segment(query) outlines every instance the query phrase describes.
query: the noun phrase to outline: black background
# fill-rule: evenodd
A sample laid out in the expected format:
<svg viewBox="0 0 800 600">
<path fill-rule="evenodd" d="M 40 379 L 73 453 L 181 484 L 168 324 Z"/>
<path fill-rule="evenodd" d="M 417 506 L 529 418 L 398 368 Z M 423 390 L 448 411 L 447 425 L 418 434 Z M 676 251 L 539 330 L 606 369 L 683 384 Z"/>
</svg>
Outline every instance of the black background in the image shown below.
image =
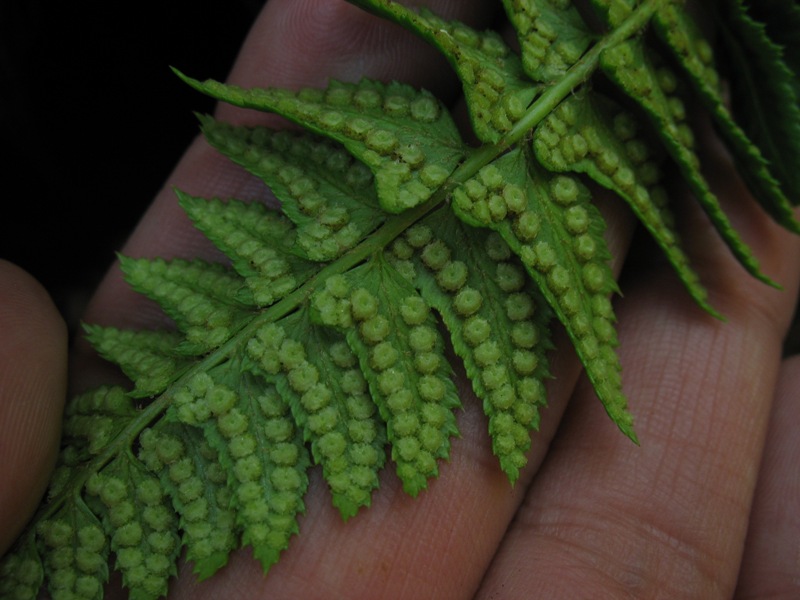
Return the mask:
<svg viewBox="0 0 800 600">
<path fill-rule="evenodd" d="M 181 83 L 170 70 L 170 65 L 201 78 L 225 78 L 263 1 L 243 0 L 212 3 L 183 2 L 145 3 L 47 3 L 34 0 L 3 0 L 0 4 L 0 138 L 2 145 L 2 212 L 0 216 L 0 257 L 22 265 L 46 286 L 73 331 L 89 294 L 197 131 L 193 111 L 211 111 L 212 102 Z"/>
</svg>

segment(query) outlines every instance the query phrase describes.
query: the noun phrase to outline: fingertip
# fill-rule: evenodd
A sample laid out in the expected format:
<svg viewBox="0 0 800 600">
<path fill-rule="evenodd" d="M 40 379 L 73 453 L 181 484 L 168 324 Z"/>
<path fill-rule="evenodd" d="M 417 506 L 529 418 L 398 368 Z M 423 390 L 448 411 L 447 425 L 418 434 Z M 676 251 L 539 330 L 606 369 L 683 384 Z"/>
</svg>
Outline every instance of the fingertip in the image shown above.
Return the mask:
<svg viewBox="0 0 800 600">
<path fill-rule="evenodd" d="M 48 478 L 57 456 L 61 420 L 67 380 L 67 334 L 66 325 L 45 289 L 29 273 L 6 261 L 0 260 L 0 380 L 0 555 L 4 552 L 31 516 L 45 490 Z"/>
</svg>

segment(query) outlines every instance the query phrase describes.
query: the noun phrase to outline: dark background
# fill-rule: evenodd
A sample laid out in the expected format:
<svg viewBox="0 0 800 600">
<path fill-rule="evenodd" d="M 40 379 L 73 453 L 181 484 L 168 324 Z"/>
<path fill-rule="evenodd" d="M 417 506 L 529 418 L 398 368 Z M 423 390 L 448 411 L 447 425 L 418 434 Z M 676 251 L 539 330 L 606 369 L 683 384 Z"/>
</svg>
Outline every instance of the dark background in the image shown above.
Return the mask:
<svg viewBox="0 0 800 600">
<path fill-rule="evenodd" d="M 201 78 L 225 78 L 264 0 L 240 0 L 212 3 L 178 1 L 158 3 L 50 3 L 33 0 L 3 0 L 0 4 L 0 142 L 2 146 L 2 212 L 0 216 L 0 257 L 17 263 L 37 277 L 50 292 L 73 331 L 88 295 L 198 129 L 193 111 L 211 111 L 212 102 L 181 83 L 168 67 L 174 66 Z"/>
</svg>

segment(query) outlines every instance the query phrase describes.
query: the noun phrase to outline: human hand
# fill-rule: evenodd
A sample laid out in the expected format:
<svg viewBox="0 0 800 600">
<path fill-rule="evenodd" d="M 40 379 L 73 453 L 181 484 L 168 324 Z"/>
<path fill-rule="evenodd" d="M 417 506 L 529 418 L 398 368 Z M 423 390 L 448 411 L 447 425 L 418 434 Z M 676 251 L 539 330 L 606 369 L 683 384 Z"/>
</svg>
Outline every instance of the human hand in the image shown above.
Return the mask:
<svg viewBox="0 0 800 600">
<path fill-rule="evenodd" d="M 719 324 L 697 309 L 665 265 L 653 264 L 623 276 L 624 299 L 617 301 L 624 381 L 642 447 L 633 446 L 608 420 L 565 343 L 554 357 L 549 402 L 539 433 L 534 434 L 529 466 L 511 489 L 491 453 L 481 408 L 462 383 L 465 410 L 458 418 L 463 437 L 453 442 L 452 459 L 418 499 L 407 498 L 388 469 L 369 509 L 343 525 L 317 473 L 309 493 L 300 535 L 266 578 L 244 548 L 218 576 L 199 585 L 185 565 L 169 597 L 369 597 L 572 597 L 585 593 L 595 597 L 732 597 L 741 568 L 742 593 L 776 584 L 777 547 L 791 548 L 797 537 L 798 483 L 790 478 L 799 453 L 789 431 L 799 409 L 790 402 L 800 389 L 800 362 L 781 363 L 780 346 L 797 299 L 800 262 L 799 241 L 771 224 L 749 199 L 722 158 L 708 156 L 719 195 L 768 274 L 786 287 L 779 293 L 751 279 L 735 264 L 696 208 L 686 203 L 686 243 L 715 305 L 730 321 Z M 331 77 L 350 80 L 362 76 L 407 81 L 444 94 L 455 88 L 442 60 L 409 34 L 338 2 L 271 0 L 247 41 L 230 80 L 240 85 L 321 86 Z M 191 227 L 174 199 L 172 185 L 195 195 L 264 199 L 260 185 L 199 141 L 191 147 L 122 252 L 134 256 L 216 256 L 206 240 Z M 162 313 L 130 290 L 113 269 L 97 292 L 85 320 L 124 327 L 163 325 Z M 53 444 L 63 390 L 63 374 L 29 406 L 44 407 L 30 431 Z M 429 2 L 440 13 L 476 24 L 485 23 L 494 2 Z M 612 201 L 603 203 L 614 254 L 623 253 L 632 225 Z M 80 346 L 74 386 L 89 387 L 108 380 L 106 370 Z M 220 106 L 219 118 L 242 122 L 276 122 L 271 118 Z M 43 342 L 57 357 L 31 352 L 37 365 L 65 364 L 61 346 Z M 798 577 L 791 562 L 782 575 L 787 583 Z M 22 507 L 10 511 L 7 523 L 23 517 Z M 774 517 L 777 502 L 786 521 L 779 527 Z M 46 460 L 36 470 L 24 465 L 33 474 L 46 471 Z M 46 314 L 32 305 L 30 315 Z"/>
</svg>

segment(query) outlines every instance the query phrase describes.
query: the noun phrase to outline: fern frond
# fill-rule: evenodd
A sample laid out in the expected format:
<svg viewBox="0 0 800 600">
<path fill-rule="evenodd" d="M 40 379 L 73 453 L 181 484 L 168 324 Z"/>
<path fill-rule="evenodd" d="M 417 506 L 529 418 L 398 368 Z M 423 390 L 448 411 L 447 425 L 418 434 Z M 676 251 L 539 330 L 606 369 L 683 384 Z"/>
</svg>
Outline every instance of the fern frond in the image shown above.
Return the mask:
<svg viewBox="0 0 800 600">
<path fill-rule="evenodd" d="M 239 546 L 238 531 L 235 520 L 236 514 L 231 505 L 231 494 L 226 486 L 227 473 L 219 461 L 219 454 L 204 438 L 200 429 L 174 421 L 162 420 L 153 427 L 144 430 L 139 438 L 140 446 L 138 457 L 152 472 L 158 473 L 161 484 L 170 496 L 175 511 L 180 517 L 181 542 L 186 551 L 186 559 L 194 564 L 194 572 L 201 580 L 209 577 L 227 563 L 229 554 Z"/>
<path fill-rule="evenodd" d="M 37 547 L 36 532 L 30 528 L 18 540 L 14 551 L 5 556 L 0 564 L 0 598 L 19 599 L 34 599 L 38 597 L 45 575 L 41 557 Z M 94 582 L 99 578 L 96 571 L 89 576 L 89 586 L 94 586 Z M 96 549 L 99 544 L 101 552 L 105 547 L 105 536 L 101 533 L 101 543 L 94 546 Z"/>
<path fill-rule="evenodd" d="M 458 432 L 452 408 L 460 406 L 449 363 L 443 358 L 443 343 L 430 308 L 409 281 L 380 256 L 376 256 L 367 263 L 348 272 L 328 279 L 325 289 L 317 293 L 312 301 L 318 320 L 322 324 L 344 329 L 348 343 L 357 356 L 374 401 L 384 421 L 398 475 L 407 493 L 415 496 L 427 486 L 427 480 L 438 474 L 437 459 L 449 457 L 450 437 Z M 408 358 L 428 352 L 434 356 L 428 361 L 413 361 Z M 341 312 L 342 303 L 349 307 L 349 312 Z M 462 276 L 461 272 L 452 274 L 455 280 Z"/>
<path fill-rule="evenodd" d="M 512 483 L 519 479 L 546 400 L 551 321 L 561 321 L 610 420 L 635 442 L 636 434 L 623 390 L 612 299 L 617 291 L 601 215 L 593 204 L 588 179 L 624 201 L 660 247 L 690 295 L 710 314 L 718 316 L 684 251 L 661 174 L 669 168 L 698 200 L 735 256 L 755 277 L 772 284 L 732 226 L 705 179 L 695 146 L 696 130 L 684 107 L 699 99 L 761 206 L 783 227 L 800 233 L 793 209 L 799 198 L 800 110 L 797 106 L 798 37 L 786 24 L 800 21 L 796 3 L 778 0 L 747 8 L 741 0 L 718 0 L 712 4 L 722 45 L 712 48 L 681 0 L 595 0 L 579 10 L 568 0 L 503 0 L 502 5 L 518 40 L 519 54 L 496 31 L 483 31 L 387 0 L 358 0 L 353 3 L 411 30 L 446 57 L 462 85 L 477 147 L 466 145 L 447 107 L 432 95 L 399 82 L 332 82 L 324 89 L 247 89 L 178 75 L 198 91 L 235 105 L 279 114 L 303 128 L 301 132 L 229 125 L 201 115 L 201 129 L 212 146 L 264 182 L 281 205 L 279 210 L 234 199 L 204 199 L 177 190 L 178 201 L 195 225 L 227 257 L 225 266 L 192 259 L 120 258 L 127 282 L 161 306 L 176 330 L 139 332 L 86 324 L 86 339 L 131 379 L 130 389 L 102 386 L 67 403 L 62 448 L 45 502 L 0 567 L 0 599 L 35 598 L 44 584 L 54 598 L 101 598 L 112 560 L 132 598 L 154 599 L 164 594 L 182 551 L 201 580 L 223 568 L 234 549 L 248 545 L 266 572 L 298 532 L 311 465 L 318 465 L 343 520 L 370 505 L 388 454 L 407 494 L 419 495 L 449 456 L 460 404 L 447 348 L 454 351 L 483 407 L 496 461 Z M 731 110 L 724 99 L 723 82 L 735 91 Z"/>
<path fill-rule="evenodd" d="M 128 419 L 137 415 L 131 396 L 119 387 L 104 386 L 76 396 L 69 402 L 65 410 L 62 435 L 65 441 L 77 452 L 85 451 L 88 455 L 83 457 L 83 461 L 90 456 L 97 455 L 107 447 L 109 443 L 120 435 Z M 58 492 L 51 486 L 51 494 Z"/>
<path fill-rule="evenodd" d="M 640 105 L 651 119 L 666 148 L 682 173 L 685 180 L 730 249 L 745 269 L 755 277 L 771 285 L 777 285 L 761 272 L 757 260 L 735 230 L 724 212 L 701 171 L 700 161 L 695 151 L 695 134 L 686 121 L 685 104 L 677 87 L 678 81 L 666 66 L 656 67 L 660 59 L 647 50 L 641 40 L 631 40 L 604 52 L 601 57 L 601 65 L 604 71 L 626 94 Z"/>
<path fill-rule="evenodd" d="M 792 69 L 784 60 L 782 48 L 769 37 L 765 25 L 753 19 L 742 0 L 719 0 L 715 3 L 717 19 L 721 22 L 720 30 L 730 64 L 730 76 L 732 109 L 743 128 L 768 160 L 774 176 L 780 181 L 787 196 L 797 205 L 800 201 L 800 175 L 796 166 L 800 161 L 800 100 L 797 83 L 797 62 Z M 799 20 L 796 4 L 793 8 L 783 7 L 795 23 Z M 770 19 L 776 19 L 779 15 L 773 14 Z"/>
<path fill-rule="evenodd" d="M 166 594 L 169 578 L 176 573 L 176 561 L 180 551 L 177 516 L 170 505 L 165 491 L 156 477 L 137 459 L 129 452 L 121 452 L 102 472 L 91 475 L 86 483 L 87 502 L 91 507 L 91 516 L 98 515 L 116 558 L 115 567 L 122 573 L 123 583 L 130 591 L 130 598 L 153 598 Z M 80 507 L 80 501 L 67 505 L 62 510 L 76 510 L 72 506 Z"/>
<path fill-rule="evenodd" d="M 540 163 L 552 171 L 584 173 L 597 183 L 614 192 L 627 203 L 658 244 L 695 301 L 709 313 L 719 316 L 707 300 L 707 293 L 682 249 L 674 218 L 669 207 L 666 190 L 662 186 L 662 152 L 644 134 L 631 114 L 600 94 L 579 93 L 565 100 L 534 130 L 533 147 Z"/>
<path fill-rule="evenodd" d="M 295 94 L 281 89 L 244 89 L 211 81 L 200 82 L 177 72 L 180 77 L 193 87 L 214 98 L 237 106 L 276 113 L 310 130 L 339 142 L 354 156 L 368 166 L 375 175 L 377 193 L 381 207 L 391 213 L 402 212 L 424 202 L 442 185 L 465 154 L 465 148 L 448 110 L 431 94 L 395 82 L 387 85 L 366 79 L 356 84 L 333 81 L 326 90 L 306 89 Z"/>
<path fill-rule="evenodd" d="M 323 138 L 304 132 L 272 131 L 266 128 L 235 127 L 207 118 L 201 118 L 203 133 L 211 145 L 235 162 L 263 180 L 280 202 L 282 211 L 297 227 L 297 245 L 307 258 L 314 261 L 325 261 L 334 259 L 361 241 L 386 219 L 386 214 L 379 208 L 372 174 L 364 164 L 356 160 L 339 146 Z"/>
<path fill-rule="evenodd" d="M 526 453 L 530 446 L 530 430 L 538 428 L 540 408 L 547 404 L 543 381 L 549 376 L 547 353 L 551 348 L 549 324 L 553 312 L 526 276 L 523 267 L 499 235 L 488 231 L 481 235 L 469 235 L 466 226 L 449 211 L 440 210 L 434 213 L 409 230 L 393 244 L 391 259 L 397 263 L 412 261 L 411 272 L 423 298 L 438 311 L 447 327 L 455 353 L 462 359 L 466 373 L 477 396 L 483 399 L 484 411 L 489 419 L 489 429 L 494 452 L 510 481 L 515 482 L 526 462 Z M 445 358 L 426 350 L 416 355 L 415 362 L 427 370 Z M 466 268 L 466 276 L 454 286 L 451 273 Z"/>
<path fill-rule="evenodd" d="M 404 26 L 432 44 L 449 60 L 461 81 L 474 132 L 480 141 L 494 143 L 511 130 L 513 126 L 524 114 L 527 107 L 539 90 L 525 78 L 520 58 L 512 52 L 499 34 L 492 30 L 479 32 L 463 23 L 447 21 L 424 9 L 416 12 L 398 3 L 386 0 L 353 3 Z"/>
<path fill-rule="evenodd" d="M 553 176 L 531 164 L 522 148 L 507 153 L 483 169 L 453 193 L 453 206 L 456 214 L 470 224 L 492 228 L 498 232 L 521 261 L 568 332 L 600 399 L 610 416 L 622 431 L 632 439 L 636 439 L 626 401 L 621 388 L 620 367 L 616 352 L 615 318 L 609 297 L 617 288 L 608 264 L 610 256 L 602 232 L 606 228 L 600 215 L 589 203 L 589 192 L 575 177 L 563 175 Z"/>
<path fill-rule="evenodd" d="M 54 598 L 64 597 L 103 598 L 103 587 L 109 576 L 108 562 L 109 554 L 108 531 L 104 531 L 102 526 L 93 512 L 79 498 L 72 503 L 67 504 L 51 517 L 40 522 L 37 528 L 40 545 L 44 550 L 42 554 L 44 571 L 48 584 L 48 590 Z M 29 549 L 28 560 L 32 560 L 33 550 Z M 28 580 L 32 575 L 26 574 L 21 579 Z M 33 564 L 19 566 L 31 568 Z M 132 588 L 131 598 L 136 595 Z"/>
<path fill-rule="evenodd" d="M 798 77 L 800 73 L 800 24 L 800 6 L 793 0 L 763 0 L 756 5 L 747 6 L 748 13 L 754 21 L 764 24 L 766 37 L 779 47 L 781 58 L 784 64 L 794 75 L 791 84 L 795 91 L 795 95 L 800 97 L 800 81 Z"/>
<path fill-rule="evenodd" d="M 307 471 L 310 461 L 299 430 L 289 415 L 289 407 L 275 388 L 242 371 L 242 364 L 236 359 L 222 363 L 206 373 L 196 373 L 176 392 L 171 413 L 180 422 L 202 429 L 208 443 L 218 455 L 220 464 L 225 471 L 230 498 L 229 503 L 235 512 L 236 523 L 242 533 L 242 543 L 253 547 L 253 553 L 266 570 L 273 564 L 298 529 L 297 516 L 304 511 L 303 497 L 308 484 Z"/>
<path fill-rule="evenodd" d="M 138 397 L 146 397 L 163 391 L 175 377 L 179 373 L 191 364 L 191 359 L 180 356 L 179 349 L 184 341 L 184 336 L 179 333 L 171 331 L 134 331 L 94 325 L 85 325 L 86 337 L 101 356 L 120 367 L 125 374 L 135 385 L 134 395 Z"/>
<path fill-rule="evenodd" d="M 333 502 L 345 519 L 354 516 L 360 507 L 369 505 L 371 493 L 378 485 L 378 473 L 384 464 L 385 428 L 367 392 L 367 385 L 357 363 L 357 358 L 344 341 L 344 337 L 331 330 L 311 323 L 308 309 L 302 309 L 276 322 L 262 327 L 248 344 L 248 352 L 264 376 L 274 381 L 281 395 L 291 408 L 294 419 L 303 432 L 304 440 L 310 443 L 315 462 L 323 467 L 323 475 L 331 489 Z"/>
<path fill-rule="evenodd" d="M 689 77 L 689 81 L 697 96 L 708 110 L 720 134 L 725 140 L 737 163 L 738 170 L 758 200 L 774 219 L 789 230 L 800 233 L 800 224 L 794 216 L 792 202 L 787 196 L 791 189 L 782 189 L 780 182 L 770 171 L 769 162 L 758 146 L 748 136 L 731 114 L 719 88 L 721 77 L 714 63 L 713 49 L 707 40 L 702 36 L 694 22 L 674 6 L 658 14 L 655 19 L 656 30 L 672 51 L 672 55 Z"/>
<path fill-rule="evenodd" d="M 581 58 L 596 37 L 584 21 L 577 9 L 569 2 L 560 2 L 556 0 L 502 0 L 510 21 L 514 28 L 520 45 L 522 63 L 526 73 L 533 81 L 546 83 L 558 79 Z"/>
<path fill-rule="evenodd" d="M 268 306 L 294 290 L 300 282 L 312 276 L 319 268 L 318 264 L 308 261 L 296 248 L 297 230 L 289 219 L 271 211 L 261 204 L 236 201 L 207 200 L 190 196 L 180 191 L 176 191 L 181 205 L 195 224 L 232 262 L 233 267 L 245 280 L 238 298 L 244 303 L 259 306 Z"/>
<path fill-rule="evenodd" d="M 242 284 L 241 279 L 224 266 L 199 260 L 187 261 L 177 259 L 170 261 L 159 259 L 133 259 L 122 256 L 120 260 L 120 266 L 128 283 L 137 291 L 158 302 L 166 314 L 174 320 L 179 330 L 185 334 L 185 340 L 174 350 L 182 354 L 200 355 L 218 346 L 228 339 L 249 314 L 248 307 L 237 300 Z"/>
</svg>

